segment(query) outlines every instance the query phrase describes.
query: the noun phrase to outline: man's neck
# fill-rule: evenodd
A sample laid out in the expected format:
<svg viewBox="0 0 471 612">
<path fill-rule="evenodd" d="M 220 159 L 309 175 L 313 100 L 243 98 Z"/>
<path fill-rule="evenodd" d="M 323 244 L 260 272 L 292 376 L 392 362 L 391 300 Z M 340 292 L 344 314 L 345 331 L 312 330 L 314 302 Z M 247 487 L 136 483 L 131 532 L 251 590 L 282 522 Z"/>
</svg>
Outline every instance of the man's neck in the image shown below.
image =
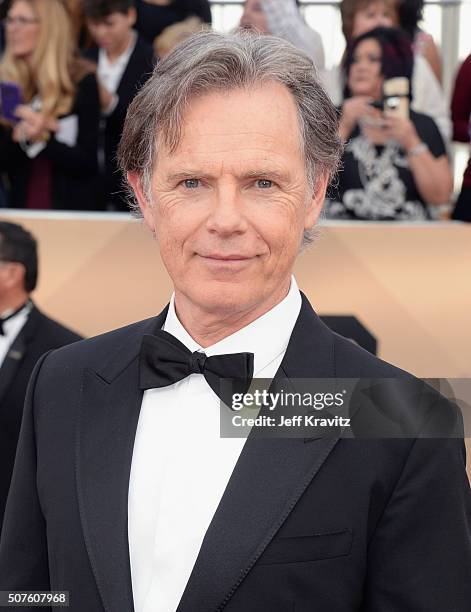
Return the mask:
<svg viewBox="0 0 471 612">
<path fill-rule="evenodd" d="M 14 311 L 21 307 L 24 303 L 25 304 L 29 297 L 27 293 L 21 293 L 13 295 L 0 297 L 0 316 L 2 316 L 6 313 L 10 311 Z"/>
<path fill-rule="evenodd" d="M 178 319 L 190 336 L 203 348 L 207 348 L 247 326 L 265 314 L 281 302 L 288 294 L 291 280 L 287 282 L 282 284 L 280 288 L 264 301 L 244 310 L 227 312 L 209 311 L 192 302 L 184 295 L 175 290 L 175 308 Z"/>
<path fill-rule="evenodd" d="M 106 52 L 106 55 L 109 62 L 112 63 L 116 62 L 128 49 L 132 42 L 134 37 L 134 32 L 130 29 L 129 34 L 119 47 L 115 49 L 111 52 Z"/>
</svg>

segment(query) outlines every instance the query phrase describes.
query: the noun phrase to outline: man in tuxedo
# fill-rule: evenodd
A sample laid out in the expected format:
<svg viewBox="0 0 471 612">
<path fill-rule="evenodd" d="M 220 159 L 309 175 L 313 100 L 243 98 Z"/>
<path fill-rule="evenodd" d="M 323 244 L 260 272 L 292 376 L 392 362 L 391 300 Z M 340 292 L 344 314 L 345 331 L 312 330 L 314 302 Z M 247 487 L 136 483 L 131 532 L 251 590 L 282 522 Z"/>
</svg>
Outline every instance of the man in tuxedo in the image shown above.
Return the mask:
<svg viewBox="0 0 471 612">
<path fill-rule="evenodd" d="M 48 351 L 81 339 L 78 335 L 44 315 L 34 304 L 30 297 L 36 286 L 38 270 L 37 247 L 35 238 L 20 225 L 5 221 L 0 221 L 0 530 L 3 520 L 3 516 L 12 473 L 24 402 L 28 381 L 35 365 L 41 355 Z"/>
<path fill-rule="evenodd" d="M 310 241 L 340 149 L 336 112 L 318 82 L 312 61 L 286 42 L 267 36 L 201 33 L 180 44 L 160 65 L 130 106 L 120 147 L 120 159 L 147 227 L 155 234 L 161 257 L 175 286 L 169 305 L 156 317 L 50 353 L 38 363 L 30 384 L 0 550 L 0 590 L 69 590 L 71 612 L 282 612 L 468 611 L 471 600 L 471 493 L 466 475 L 463 439 L 448 434 L 456 429 L 457 413 L 447 404 L 441 412 L 440 439 L 430 437 L 437 431 L 436 415 L 399 404 L 420 425 L 416 437 L 349 439 L 340 435 L 278 438 L 249 435 L 248 439 L 220 437 L 219 426 L 221 379 L 286 379 L 296 387 L 298 379 L 412 378 L 330 331 L 319 319 L 291 275 L 300 248 Z"/>
</svg>

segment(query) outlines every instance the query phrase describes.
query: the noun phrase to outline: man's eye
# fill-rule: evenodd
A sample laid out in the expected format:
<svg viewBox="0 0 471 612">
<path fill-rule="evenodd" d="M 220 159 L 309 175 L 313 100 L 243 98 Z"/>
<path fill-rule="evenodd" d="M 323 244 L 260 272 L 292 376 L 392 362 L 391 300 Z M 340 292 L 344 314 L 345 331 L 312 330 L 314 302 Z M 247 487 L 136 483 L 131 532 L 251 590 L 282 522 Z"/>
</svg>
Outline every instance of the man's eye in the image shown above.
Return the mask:
<svg viewBox="0 0 471 612">
<path fill-rule="evenodd" d="M 196 189 L 198 186 L 199 188 L 200 183 L 199 179 L 186 179 L 183 183 L 186 188 L 191 189 Z"/>
<path fill-rule="evenodd" d="M 273 186 L 273 182 L 269 180 L 265 179 L 258 179 L 256 183 L 259 188 L 264 189 L 268 189 L 272 187 Z"/>
</svg>

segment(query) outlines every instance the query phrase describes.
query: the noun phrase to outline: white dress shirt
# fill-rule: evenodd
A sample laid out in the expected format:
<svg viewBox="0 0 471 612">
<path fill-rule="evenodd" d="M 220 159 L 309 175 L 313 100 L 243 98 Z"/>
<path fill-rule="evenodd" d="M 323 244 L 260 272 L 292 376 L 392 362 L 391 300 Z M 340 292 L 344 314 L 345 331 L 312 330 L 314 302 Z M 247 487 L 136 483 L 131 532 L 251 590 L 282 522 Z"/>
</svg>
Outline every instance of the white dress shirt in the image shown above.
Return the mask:
<svg viewBox="0 0 471 612">
<path fill-rule="evenodd" d="M 202 374 L 192 374 L 183 380 L 164 388 L 146 390 L 143 397 L 134 446 L 131 469 L 128 502 L 128 535 L 135 612 L 175 612 L 190 576 L 206 532 L 220 501 L 245 442 L 245 438 L 221 438 L 219 427 L 220 400 L 209 386 Z M 279 304 L 254 322 L 204 350 L 191 338 L 176 316 L 172 297 L 164 329 L 180 340 L 190 351 L 203 350 L 208 356 L 227 353 L 254 352 L 254 376 L 261 378 L 273 378 L 282 360 L 301 307 L 301 295 L 293 277 L 289 293 Z"/>
<path fill-rule="evenodd" d="M 110 94 L 116 94 L 117 90 L 135 47 L 137 39 L 137 34 L 132 31 L 132 38 L 128 47 L 115 61 L 110 62 L 105 50 L 99 48 L 98 59 L 97 74 L 99 79 L 102 84 Z M 119 100 L 118 96 L 114 95 L 111 104 L 103 113 L 106 116 L 110 115 L 115 109 Z"/>
<path fill-rule="evenodd" d="M 1 367 L 10 348 L 26 322 L 32 307 L 31 303 L 29 302 L 13 317 L 12 317 L 3 323 L 4 336 L 0 334 L 0 367 Z M 1 313 L 0 318 L 8 317 L 13 312 L 13 308 Z"/>
</svg>

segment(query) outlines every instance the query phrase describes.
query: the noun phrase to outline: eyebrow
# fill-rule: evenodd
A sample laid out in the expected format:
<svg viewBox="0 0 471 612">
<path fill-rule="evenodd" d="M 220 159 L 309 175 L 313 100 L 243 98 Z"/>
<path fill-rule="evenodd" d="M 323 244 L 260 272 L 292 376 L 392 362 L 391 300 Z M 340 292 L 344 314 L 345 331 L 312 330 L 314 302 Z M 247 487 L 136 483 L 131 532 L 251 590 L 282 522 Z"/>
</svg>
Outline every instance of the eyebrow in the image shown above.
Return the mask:
<svg viewBox="0 0 471 612">
<path fill-rule="evenodd" d="M 283 172 L 267 167 L 259 167 L 241 174 L 236 177 L 240 180 L 253 179 L 258 178 L 267 177 L 281 183 L 289 182 L 289 177 L 288 173 Z M 188 169 L 170 173 L 166 177 L 166 179 L 171 182 L 180 182 L 188 179 L 197 178 L 205 180 L 210 180 L 215 178 L 213 175 L 196 170 Z"/>
</svg>

